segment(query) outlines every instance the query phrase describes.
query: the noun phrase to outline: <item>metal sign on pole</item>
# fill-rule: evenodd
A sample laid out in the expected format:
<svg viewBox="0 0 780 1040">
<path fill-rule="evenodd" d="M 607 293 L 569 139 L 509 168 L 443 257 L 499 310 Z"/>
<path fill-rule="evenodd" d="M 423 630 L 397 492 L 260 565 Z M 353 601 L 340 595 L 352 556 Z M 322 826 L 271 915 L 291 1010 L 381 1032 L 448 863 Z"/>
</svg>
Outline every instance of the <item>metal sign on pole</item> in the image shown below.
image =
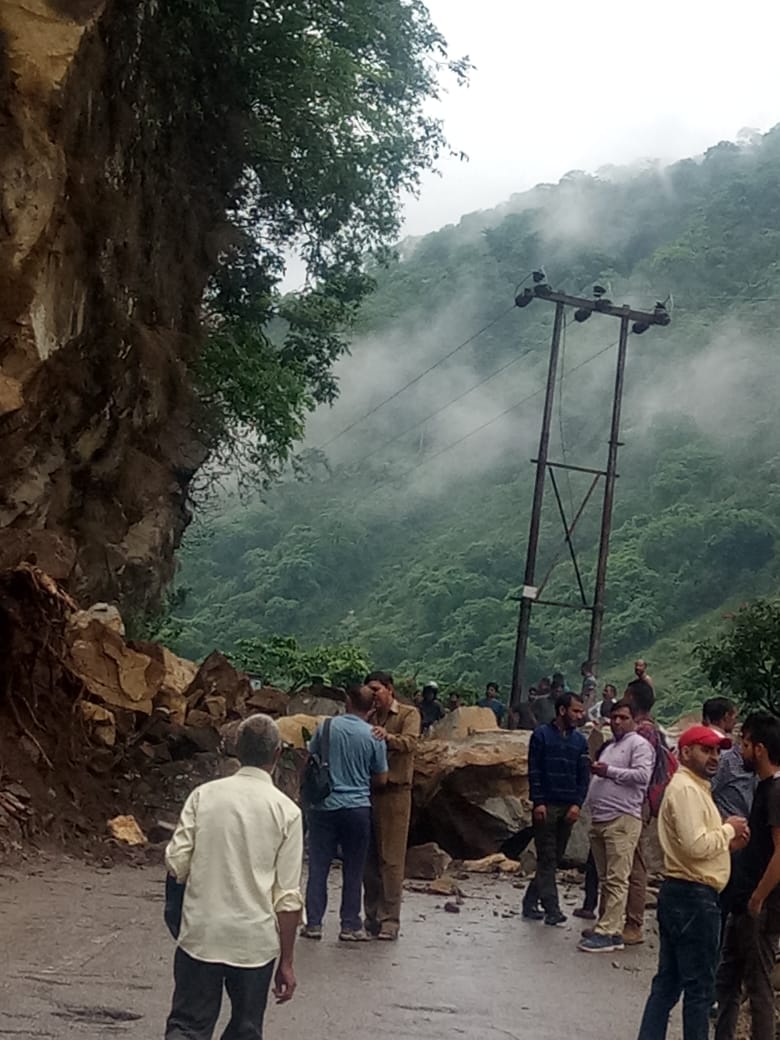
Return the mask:
<svg viewBox="0 0 780 1040">
<path fill-rule="evenodd" d="M 556 292 L 548 285 L 542 272 L 535 272 L 533 289 L 527 288 L 515 298 L 517 306 L 522 308 L 536 300 L 555 303 L 555 311 L 539 445 L 535 462 L 536 470 L 523 585 L 521 593 L 512 681 L 511 706 L 515 710 L 528 699 L 526 660 L 533 604 L 591 612 L 591 624 L 588 657 L 596 671 L 600 655 L 607 567 L 617 471 L 621 413 L 629 332 L 641 334 L 652 326 L 668 326 L 670 317 L 664 305 L 659 302 L 651 312 L 612 304 L 601 287 L 595 286 L 593 299 Z M 620 319 L 620 331 L 613 397 L 609 445 L 605 470 L 549 461 L 548 453 L 561 339 L 566 307 L 573 307 L 575 321 L 584 322 L 595 312 Z M 536 584 L 536 569 L 544 494 L 548 473 L 564 531 L 564 541 L 574 567 L 580 598 L 580 603 L 558 602 L 542 599 L 544 589 L 555 565 L 551 566 L 541 583 Z M 599 546 L 593 595 L 588 600 L 572 537 L 575 528 L 596 488 L 603 479 L 604 485 Z M 579 508 L 570 522 L 567 518 L 555 475 L 556 469 L 590 474 L 593 479 Z"/>
</svg>

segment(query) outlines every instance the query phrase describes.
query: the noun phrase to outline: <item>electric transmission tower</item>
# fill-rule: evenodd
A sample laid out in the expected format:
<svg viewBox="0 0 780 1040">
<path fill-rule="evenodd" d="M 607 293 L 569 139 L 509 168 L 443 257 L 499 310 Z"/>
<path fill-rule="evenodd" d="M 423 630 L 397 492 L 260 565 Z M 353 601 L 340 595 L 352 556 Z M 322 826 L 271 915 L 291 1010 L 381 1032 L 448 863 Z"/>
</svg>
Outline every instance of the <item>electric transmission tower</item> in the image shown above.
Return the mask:
<svg viewBox="0 0 780 1040">
<path fill-rule="evenodd" d="M 532 609 L 534 605 L 588 611 L 591 615 L 588 657 L 596 671 L 599 662 L 604 611 L 604 599 L 615 487 L 625 367 L 629 333 L 642 334 L 652 326 L 668 326 L 671 319 L 664 303 L 657 303 L 651 312 L 612 304 L 602 286 L 594 286 L 593 298 L 583 298 L 555 291 L 549 286 L 543 271 L 533 273 L 534 286 L 516 295 L 515 304 L 522 309 L 534 301 L 553 304 L 555 311 L 539 446 L 535 463 L 536 471 L 523 586 L 521 595 L 512 683 L 511 705 L 514 709 L 529 698 L 526 680 L 526 656 Z M 595 313 L 618 319 L 620 323 L 609 441 L 605 469 L 591 468 L 550 461 L 548 453 L 562 334 L 566 307 L 574 308 L 574 321 L 585 322 Z M 564 531 L 564 539 L 573 564 L 581 602 L 572 604 L 542 599 L 544 588 L 552 571 L 551 567 L 540 586 L 536 582 L 536 568 L 542 511 L 548 475 Z M 603 497 L 598 557 L 592 594 L 588 597 L 572 539 L 575 528 L 589 500 L 603 480 Z M 593 479 L 574 517 L 567 517 L 556 479 L 557 469 L 589 474 Z"/>
</svg>

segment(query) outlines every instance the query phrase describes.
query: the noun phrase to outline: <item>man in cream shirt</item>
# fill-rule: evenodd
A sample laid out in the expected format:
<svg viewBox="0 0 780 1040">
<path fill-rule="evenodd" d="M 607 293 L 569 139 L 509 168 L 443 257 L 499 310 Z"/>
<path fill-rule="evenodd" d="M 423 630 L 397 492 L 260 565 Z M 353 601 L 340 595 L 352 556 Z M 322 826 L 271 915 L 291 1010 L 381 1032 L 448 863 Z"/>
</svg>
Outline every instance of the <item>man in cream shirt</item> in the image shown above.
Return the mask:
<svg viewBox="0 0 780 1040">
<path fill-rule="evenodd" d="M 665 790 L 658 820 L 658 834 L 664 857 L 665 879 L 658 899 L 659 965 L 644 1012 L 638 1040 L 665 1040 L 670 1012 L 683 993 L 683 1040 L 707 1040 L 709 1033 L 709 1013 L 713 1001 L 715 974 L 718 962 L 721 918 L 718 896 L 728 882 L 730 871 L 730 850 L 744 847 L 749 836 L 746 819 L 734 815 L 723 822 L 711 796 L 711 781 L 717 770 L 721 750 L 731 748 L 731 740 L 706 726 L 698 725 L 685 730 L 678 740 L 680 766 Z"/>
<path fill-rule="evenodd" d="M 260 1040 L 268 994 L 278 957 L 273 990 L 279 1004 L 292 998 L 296 984 L 293 966 L 293 949 L 303 903 L 300 888 L 303 845 L 301 813 L 297 806 L 273 785 L 271 775 L 282 746 L 277 726 L 267 715 L 253 715 L 240 724 L 236 748 L 241 767 L 235 775 L 204 784 L 193 791 L 185 803 L 176 829 L 166 851 L 166 866 L 178 882 L 186 882 L 181 925 L 174 962 L 175 991 L 165 1034 L 166 1040 L 211 1040 L 219 1014 L 224 986 L 231 1000 L 232 1016 L 221 1040 Z"/>
</svg>

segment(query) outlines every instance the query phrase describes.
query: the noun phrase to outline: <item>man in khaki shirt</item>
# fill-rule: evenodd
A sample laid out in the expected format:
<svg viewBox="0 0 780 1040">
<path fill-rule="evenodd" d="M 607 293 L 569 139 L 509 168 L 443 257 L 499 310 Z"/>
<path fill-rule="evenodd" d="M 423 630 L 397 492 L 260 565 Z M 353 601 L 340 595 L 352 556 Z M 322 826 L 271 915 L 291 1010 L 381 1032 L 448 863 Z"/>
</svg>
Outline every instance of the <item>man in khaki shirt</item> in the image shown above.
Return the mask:
<svg viewBox="0 0 780 1040">
<path fill-rule="evenodd" d="M 376 670 L 366 677 L 366 685 L 373 691 L 375 708 L 367 720 L 374 726 L 374 736 L 386 742 L 388 755 L 388 779 L 385 787 L 372 793 L 372 837 L 364 877 L 364 900 L 366 932 L 381 940 L 392 941 L 398 939 L 406 851 L 411 809 L 414 750 L 420 733 L 421 715 L 415 706 L 401 704 L 396 699 L 392 675 Z"/>
<path fill-rule="evenodd" d="M 731 740 L 700 724 L 687 729 L 679 738 L 680 767 L 666 787 L 658 819 L 659 838 L 664 856 L 665 879 L 658 899 L 659 965 L 644 1012 L 637 1040 L 665 1040 L 670 1012 L 683 993 L 683 1040 L 707 1040 L 719 951 L 721 916 L 718 895 L 728 882 L 730 871 L 730 849 L 743 848 L 749 835 L 745 819 L 734 816 L 723 822 L 711 796 L 711 780 L 717 771 L 720 751 L 731 747 Z"/>
</svg>

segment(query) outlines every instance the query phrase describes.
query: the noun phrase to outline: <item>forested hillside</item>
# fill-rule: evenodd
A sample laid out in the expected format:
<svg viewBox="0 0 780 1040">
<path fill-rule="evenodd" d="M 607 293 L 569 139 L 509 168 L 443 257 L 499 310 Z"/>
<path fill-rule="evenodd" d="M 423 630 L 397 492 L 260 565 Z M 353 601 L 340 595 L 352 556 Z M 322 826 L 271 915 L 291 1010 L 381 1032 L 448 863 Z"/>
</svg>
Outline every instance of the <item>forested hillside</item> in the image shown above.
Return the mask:
<svg viewBox="0 0 780 1040">
<path fill-rule="evenodd" d="M 260 498 L 218 494 L 202 507 L 181 556 L 176 606 L 167 624 L 181 652 L 198 657 L 216 645 L 230 652 L 238 639 L 293 634 L 305 642 L 353 642 L 379 665 L 471 688 L 510 678 L 518 593 L 522 576 L 535 451 L 553 308 L 537 301 L 525 310 L 511 308 L 516 286 L 542 264 L 553 287 L 589 293 L 594 282 L 608 287 L 611 299 L 647 307 L 668 298 L 673 324 L 631 338 L 601 675 L 623 681 L 633 655 L 648 656 L 669 715 L 699 697 L 700 678 L 691 664 L 689 646 L 737 603 L 778 589 L 777 502 L 780 495 L 780 427 L 776 419 L 780 294 L 780 127 L 762 137 L 753 133 L 665 169 L 652 165 L 569 175 L 402 247 L 397 262 L 373 272 L 378 288 L 365 304 L 351 355 L 337 369 L 343 393 L 335 408 L 314 413 L 301 459 L 303 479 L 289 479 Z M 597 315 L 584 325 L 570 324 L 565 333 L 561 408 L 556 414 L 551 457 L 596 466 L 605 460 L 617 323 Z M 538 608 L 534 615 L 531 672 L 575 671 L 587 647 L 587 614 Z M 594 567 L 599 502 L 593 499 L 575 537 L 587 573 Z M 561 528 L 550 508 L 543 531 L 540 574 L 561 548 Z M 548 588 L 549 599 L 573 601 L 575 589 L 571 567 L 561 563 Z M 561 486 L 567 507 L 575 506 L 588 484 L 575 476 Z"/>
</svg>

